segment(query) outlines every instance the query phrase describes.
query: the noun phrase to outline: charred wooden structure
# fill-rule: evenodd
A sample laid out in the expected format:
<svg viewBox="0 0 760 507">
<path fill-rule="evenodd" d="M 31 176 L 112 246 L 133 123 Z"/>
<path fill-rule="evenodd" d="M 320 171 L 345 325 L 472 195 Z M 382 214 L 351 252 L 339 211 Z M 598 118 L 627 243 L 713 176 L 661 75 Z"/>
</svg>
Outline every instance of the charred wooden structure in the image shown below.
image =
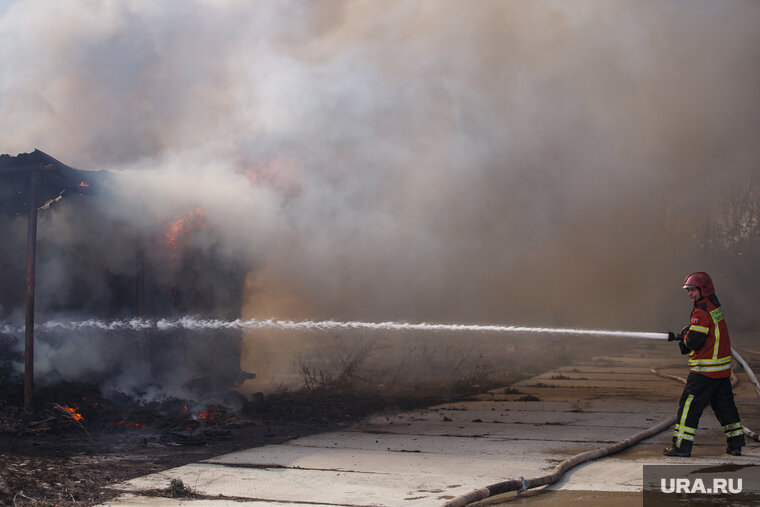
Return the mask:
<svg viewBox="0 0 760 507">
<path fill-rule="evenodd" d="M 155 319 L 191 315 L 205 318 L 230 319 L 239 318 L 246 267 L 224 253 L 223 243 L 206 222 L 201 207 L 182 217 L 136 217 L 129 210 L 115 208 L 115 196 L 120 194 L 120 175 L 104 171 L 78 171 L 37 150 L 15 157 L 0 154 L 0 322 L 6 323 L 0 343 L 3 360 L 14 365 L 4 375 L 18 375 L 21 336 L 12 332 L 29 305 L 28 240 L 30 236 L 30 209 L 39 211 L 39 225 L 36 237 L 36 296 L 32 292 L 32 305 L 36 299 L 37 324 L 48 319 Z M 181 330 L 166 332 L 155 330 L 107 332 L 44 331 L 37 339 L 45 341 L 44 351 L 36 350 L 37 360 L 44 356 L 46 383 L 57 379 L 101 382 L 116 390 L 171 393 L 181 391 L 201 396 L 229 390 L 252 376 L 240 370 L 240 332 L 231 330 L 205 332 Z M 87 365 L 55 363 L 63 348 L 72 356 L 71 345 L 85 349 L 72 354 L 74 364 L 88 356 Z M 203 241 L 193 241 L 193 235 L 202 230 Z M 36 192 L 31 179 L 37 173 Z M 171 228 L 180 219 L 182 228 Z"/>
</svg>

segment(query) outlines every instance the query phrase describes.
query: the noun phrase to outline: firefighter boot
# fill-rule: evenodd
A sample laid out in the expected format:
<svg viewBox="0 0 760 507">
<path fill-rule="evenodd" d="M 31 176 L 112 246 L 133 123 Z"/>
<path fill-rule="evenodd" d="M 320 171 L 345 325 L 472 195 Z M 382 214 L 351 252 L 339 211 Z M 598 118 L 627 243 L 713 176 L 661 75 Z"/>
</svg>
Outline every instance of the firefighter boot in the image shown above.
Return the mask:
<svg viewBox="0 0 760 507">
<path fill-rule="evenodd" d="M 741 436 L 727 438 L 726 454 L 737 456 L 741 456 L 741 448 L 745 443 L 743 435 L 739 435 Z"/>
<path fill-rule="evenodd" d="M 732 455 L 735 456 L 741 456 L 741 447 L 733 447 L 729 444 L 726 448 L 726 454 Z"/>
<path fill-rule="evenodd" d="M 692 442 L 684 439 L 678 447 L 674 441 L 673 446 L 664 449 L 663 453 L 665 456 L 676 457 L 690 457 L 692 448 Z"/>
</svg>

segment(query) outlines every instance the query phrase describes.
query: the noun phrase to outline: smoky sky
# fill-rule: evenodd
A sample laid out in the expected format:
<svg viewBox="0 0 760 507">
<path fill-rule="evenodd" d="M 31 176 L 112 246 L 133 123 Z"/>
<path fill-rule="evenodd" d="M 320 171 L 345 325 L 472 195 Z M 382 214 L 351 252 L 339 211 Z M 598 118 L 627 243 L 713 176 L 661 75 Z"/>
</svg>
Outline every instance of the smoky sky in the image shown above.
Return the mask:
<svg viewBox="0 0 760 507">
<path fill-rule="evenodd" d="M 754 1 L 334 1 L 230 1 L 98 2 L 79 0 L 0 2 L 0 152 L 14 155 L 37 148 L 78 169 L 122 171 L 127 179 L 107 213 L 160 223 L 200 206 L 223 236 L 225 249 L 250 265 L 251 314 L 281 318 L 391 319 L 577 325 L 648 330 L 670 324 L 689 308 L 679 284 L 689 271 L 713 270 L 718 288 L 742 277 L 701 254 L 675 226 L 695 209 L 758 179 L 760 4 Z"/>
</svg>

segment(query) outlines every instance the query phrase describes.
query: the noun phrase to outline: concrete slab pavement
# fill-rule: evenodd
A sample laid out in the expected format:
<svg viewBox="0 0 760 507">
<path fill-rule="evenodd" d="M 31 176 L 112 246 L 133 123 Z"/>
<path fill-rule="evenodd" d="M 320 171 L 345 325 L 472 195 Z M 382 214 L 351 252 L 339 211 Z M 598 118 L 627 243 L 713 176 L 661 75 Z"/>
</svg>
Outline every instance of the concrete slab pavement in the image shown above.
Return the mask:
<svg viewBox="0 0 760 507">
<path fill-rule="evenodd" d="M 674 415 L 683 385 L 650 374 L 651 366 L 681 377 L 687 373 L 683 359 L 662 349 L 645 343 L 624 357 L 602 357 L 551 371 L 504 389 L 500 389 L 465 400 L 407 412 L 372 416 L 345 430 L 297 438 L 286 443 L 249 449 L 131 480 L 117 486 L 123 493 L 108 505 L 178 505 L 178 501 L 148 495 L 150 491 L 168 487 L 170 479 L 179 479 L 202 498 L 182 499 L 181 505 L 279 505 L 434 506 L 483 486 L 514 478 L 544 475 L 564 458 L 623 439 Z M 633 494 L 641 491 L 643 464 L 673 464 L 684 460 L 663 457 L 660 450 L 671 441 L 668 430 L 628 450 L 572 469 L 550 490 Z M 724 444 L 718 423 L 708 408 L 699 425 L 694 458 L 717 464 L 760 464 L 760 445 L 751 441 L 741 458 L 723 455 Z M 748 382 L 743 382 L 735 392 L 744 423 L 752 429 L 760 429 L 760 404 Z"/>
</svg>

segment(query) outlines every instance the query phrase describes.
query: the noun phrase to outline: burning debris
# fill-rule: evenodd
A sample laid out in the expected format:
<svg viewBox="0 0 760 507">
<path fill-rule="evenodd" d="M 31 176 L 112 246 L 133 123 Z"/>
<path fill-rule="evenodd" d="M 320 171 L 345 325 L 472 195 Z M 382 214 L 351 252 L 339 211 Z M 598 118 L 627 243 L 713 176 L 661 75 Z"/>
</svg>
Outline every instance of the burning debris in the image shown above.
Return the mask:
<svg viewBox="0 0 760 507">
<path fill-rule="evenodd" d="M 35 191 L 44 204 L 34 239 L 37 273 L 30 278 L 36 281 L 36 322 L 44 320 L 46 316 L 65 315 L 76 320 L 120 317 L 145 318 L 192 314 L 205 318 L 239 318 L 246 266 L 219 251 L 221 246 L 203 208 L 198 207 L 179 216 L 167 216 L 161 225 L 148 224 L 140 217 L 113 211 L 110 206 L 122 183 L 120 176 L 113 173 L 78 171 L 39 151 L 14 157 L 0 156 L 0 223 L 7 232 L 5 248 L 0 249 L 0 263 L 4 268 L 0 278 L 0 318 L 4 323 L 0 337 L 0 350 L 11 375 L 20 373 L 23 326 L 10 324 L 24 311 L 24 271 L 24 244 L 25 214 Z M 107 334 L 101 330 L 39 329 L 33 339 L 37 346 L 34 377 L 40 386 L 66 382 L 87 382 L 100 384 L 104 393 L 126 393 L 141 399 L 158 399 L 176 396 L 190 399 L 219 398 L 254 375 L 240 369 L 241 330 L 228 329 L 209 335 L 182 329 L 159 333 L 148 330 Z M 38 189 L 30 187 L 34 171 L 40 174 Z M 203 241 L 195 241 L 202 232 Z"/>
<path fill-rule="evenodd" d="M 92 322 L 126 318 L 133 322 L 191 314 L 206 319 L 239 319 L 246 266 L 226 254 L 202 207 L 180 215 L 168 213 L 154 223 L 113 208 L 112 203 L 123 182 L 117 174 L 74 170 L 40 151 L 15 157 L 0 156 L 0 226 L 4 232 L 0 253 L 0 440 L 14 454 L 0 454 L 0 503 L 47 505 L 76 504 L 83 497 L 95 504 L 109 495 L 97 486 L 155 468 L 149 457 L 159 455 L 167 463 L 189 459 L 188 447 L 203 452 L 215 445 L 241 445 L 248 437 L 233 438 L 232 430 L 246 426 L 249 434 L 261 432 L 250 415 L 242 415 L 249 401 L 233 390 L 254 375 L 240 369 L 241 329 L 224 329 L 212 333 L 199 329 L 93 328 L 47 327 L 39 323 L 59 319 L 68 322 Z M 107 466 L 90 462 L 80 469 L 71 463 L 83 454 L 100 453 Z M 116 447 L 134 462 L 121 467 L 109 461 Z M 30 325 L 23 325 L 25 311 Z"/>
<path fill-rule="evenodd" d="M 79 407 L 74 408 L 63 406 L 57 404 L 53 404 L 53 408 L 59 411 L 76 423 L 80 424 L 85 419 L 82 415 L 78 413 Z"/>
<path fill-rule="evenodd" d="M 100 393 L 98 386 L 84 383 L 59 383 L 39 389 L 37 409 L 33 415 L 25 414 L 21 408 L 19 394 L 13 395 L 12 388 L 20 385 L 6 387 L 8 396 L 0 400 L 0 433 L 20 435 L 27 434 L 65 434 L 72 430 L 83 430 L 89 439 L 91 434 L 134 432 L 142 433 L 147 437 L 154 437 L 165 444 L 201 445 L 210 440 L 231 439 L 230 428 L 238 428 L 252 421 L 240 412 L 247 403 L 245 398 L 229 399 L 223 404 L 200 404 L 192 400 L 170 399 L 145 403 L 136 398 L 124 394 L 107 397 Z"/>
</svg>

